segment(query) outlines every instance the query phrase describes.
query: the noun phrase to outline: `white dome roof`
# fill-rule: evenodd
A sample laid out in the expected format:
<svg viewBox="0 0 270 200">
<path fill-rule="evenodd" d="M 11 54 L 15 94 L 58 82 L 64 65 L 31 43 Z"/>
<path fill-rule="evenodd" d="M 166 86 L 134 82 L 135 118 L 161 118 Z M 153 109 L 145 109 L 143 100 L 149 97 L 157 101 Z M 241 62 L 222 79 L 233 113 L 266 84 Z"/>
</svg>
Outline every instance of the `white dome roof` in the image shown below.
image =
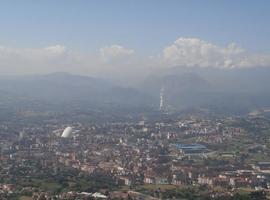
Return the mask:
<svg viewBox="0 0 270 200">
<path fill-rule="evenodd" d="M 73 129 L 70 127 L 66 127 L 63 132 L 61 136 L 61 137 L 66 138 L 67 138 L 73 137 Z"/>
</svg>

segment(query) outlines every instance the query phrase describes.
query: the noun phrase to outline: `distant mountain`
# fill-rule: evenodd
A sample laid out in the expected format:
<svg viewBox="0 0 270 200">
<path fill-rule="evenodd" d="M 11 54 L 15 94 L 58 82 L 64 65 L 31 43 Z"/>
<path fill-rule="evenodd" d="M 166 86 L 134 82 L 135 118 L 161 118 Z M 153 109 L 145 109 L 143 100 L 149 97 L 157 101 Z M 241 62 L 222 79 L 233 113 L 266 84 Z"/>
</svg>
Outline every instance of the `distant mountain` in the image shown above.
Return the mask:
<svg viewBox="0 0 270 200">
<path fill-rule="evenodd" d="M 142 90 L 146 93 L 152 94 L 155 98 L 159 99 L 160 89 L 163 87 L 165 91 L 165 103 L 169 104 L 177 108 L 189 106 L 193 105 L 193 103 L 189 101 L 189 97 L 191 97 L 195 94 L 200 94 L 205 92 L 209 90 L 210 86 L 208 82 L 203 79 L 198 75 L 194 73 L 183 73 L 185 74 L 176 75 L 172 74 L 170 75 L 166 75 L 159 77 L 149 77 L 142 85 Z M 197 98 L 198 101 L 202 99 Z"/>
<path fill-rule="evenodd" d="M 148 77 L 140 87 L 145 92 L 153 95 L 158 99 L 160 88 L 164 86 L 165 92 L 165 102 L 167 106 L 171 106 L 177 109 L 204 108 L 210 109 L 212 111 L 222 113 L 244 113 L 257 108 L 266 107 L 270 107 L 270 68 L 229 69 L 198 68 L 175 67 L 175 68 L 168 69 L 163 71 L 157 75 Z"/>
<path fill-rule="evenodd" d="M 28 99 L 30 103 L 32 101 L 42 102 L 45 104 L 57 105 L 66 104 L 70 104 L 80 106 L 86 106 L 93 107 L 97 105 L 100 106 L 107 104 L 114 105 L 132 106 L 147 105 L 151 103 L 151 97 L 135 89 L 116 86 L 112 83 L 104 80 L 85 76 L 73 75 L 66 73 L 52 73 L 54 74 L 42 75 L 33 75 L 14 77 L 0 77 L 0 91 L 13 97 L 15 100 L 20 97 L 20 99 Z"/>
<path fill-rule="evenodd" d="M 270 68 L 229 69 L 199 68 L 193 68 L 175 67 L 161 71 L 148 77 L 134 88 L 128 87 L 124 85 L 114 84 L 114 82 L 92 77 L 75 75 L 64 73 L 56 73 L 44 75 L 13 76 L 7 77 L 0 76 L 0 108 L 8 107 L 12 109 L 18 109 L 22 107 L 29 109 L 51 108 L 55 109 L 72 108 L 77 109 L 92 108 L 107 109 L 116 108 L 117 111 L 122 109 L 131 111 L 148 109 L 157 111 L 159 106 L 159 98 L 161 86 L 165 88 L 164 95 L 165 105 L 172 110 L 178 111 L 202 109 L 211 112 L 225 114 L 245 114 L 257 109 L 270 107 Z"/>
</svg>

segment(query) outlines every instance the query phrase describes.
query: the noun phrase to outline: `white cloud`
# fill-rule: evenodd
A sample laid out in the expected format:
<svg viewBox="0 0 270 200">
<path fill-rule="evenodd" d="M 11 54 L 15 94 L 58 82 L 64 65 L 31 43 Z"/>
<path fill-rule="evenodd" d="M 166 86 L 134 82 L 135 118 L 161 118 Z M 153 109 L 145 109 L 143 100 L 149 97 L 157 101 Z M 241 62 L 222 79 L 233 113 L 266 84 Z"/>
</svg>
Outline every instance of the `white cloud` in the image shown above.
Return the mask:
<svg viewBox="0 0 270 200">
<path fill-rule="evenodd" d="M 100 54 L 103 60 L 107 62 L 108 61 L 119 59 L 125 58 L 125 57 L 129 56 L 134 53 L 134 51 L 133 49 L 129 49 L 119 45 L 111 45 L 106 47 L 100 48 Z"/>
<path fill-rule="evenodd" d="M 66 47 L 59 45 L 53 45 L 55 46 L 50 46 L 43 48 L 13 48 L 0 46 L 0 72 L 6 74 L 13 74 L 42 73 L 46 73 L 55 71 L 59 71 L 67 69 L 71 64 L 72 66 L 73 52 L 67 51 Z"/>
<path fill-rule="evenodd" d="M 68 49 L 64 46 L 60 45 L 54 45 L 42 48 L 15 48 L 0 46 L 0 74 L 18 74 L 49 73 L 59 71 L 64 71 L 79 74 L 96 75 L 100 76 L 108 74 L 109 75 L 120 73 L 128 68 L 133 68 L 136 62 L 134 59 L 125 59 L 135 52 L 133 50 L 117 45 L 101 48 L 100 51 L 90 52 L 76 52 Z"/>
<path fill-rule="evenodd" d="M 7 74 L 49 73 L 59 71 L 64 71 L 72 73 L 89 75 L 94 76 L 127 76 L 129 75 L 138 77 L 147 75 L 153 73 L 158 72 L 160 68 L 165 67 L 182 66 L 190 67 L 194 66 L 199 67 L 213 67 L 228 68 L 245 67 L 270 66 L 270 54 L 257 54 L 249 52 L 233 43 L 223 47 L 195 38 L 179 38 L 171 44 L 165 47 L 159 56 L 142 56 L 136 55 L 133 49 L 128 48 L 118 45 L 114 45 L 101 48 L 94 52 L 77 52 L 69 49 L 61 45 L 54 45 L 41 48 L 13 48 L 4 46 L 0 46 L 0 74 Z"/>
<path fill-rule="evenodd" d="M 266 66 L 270 66 L 270 55 L 257 54 L 251 53 L 233 43 L 225 47 L 221 47 L 206 41 L 195 38 L 186 38 L 180 37 L 170 45 L 164 48 L 163 53 L 163 64 L 170 65 L 175 65 L 191 67 L 193 66 L 202 67 L 213 67 L 228 68 L 243 67 Z"/>
<path fill-rule="evenodd" d="M 54 45 L 56 46 L 50 46 L 43 49 L 46 50 L 48 52 L 59 55 L 60 54 L 62 54 L 66 52 L 66 47 L 64 46 L 58 45 Z"/>
<path fill-rule="evenodd" d="M 24 48 L 19 49 L 19 48 L 0 47 L 0 57 L 1 61 L 3 59 L 16 61 L 16 59 L 21 60 L 19 61 L 36 62 L 45 62 L 55 58 L 60 57 L 67 53 L 66 49 L 64 46 L 58 45 L 54 45 L 56 46 L 51 46 L 44 48 L 38 49 L 37 47 L 36 49 Z"/>
</svg>

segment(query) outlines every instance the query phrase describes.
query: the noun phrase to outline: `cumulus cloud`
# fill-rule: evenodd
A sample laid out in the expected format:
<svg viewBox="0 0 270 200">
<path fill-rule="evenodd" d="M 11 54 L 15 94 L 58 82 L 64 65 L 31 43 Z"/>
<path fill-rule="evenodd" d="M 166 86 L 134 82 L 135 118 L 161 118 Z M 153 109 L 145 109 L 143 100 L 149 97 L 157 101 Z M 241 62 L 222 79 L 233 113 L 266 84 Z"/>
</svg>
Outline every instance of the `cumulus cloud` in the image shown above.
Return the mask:
<svg viewBox="0 0 270 200">
<path fill-rule="evenodd" d="M 125 57 L 129 56 L 134 53 L 134 51 L 133 49 L 129 49 L 119 45 L 111 45 L 106 47 L 100 48 L 100 54 L 103 60 L 107 62 L 108 61 L 119 59 L 125 58 Z"/>
<path fill-rule="evenodd" d="M 66 52 L 66 47 L 64 46 L 58 45 L 54 45 L 56 46 L 50 46 L 43 49 L 46 50 L 46 51 L 57 55 L 62 54 Z"/>
<path fill-rule="evenodd" d="M 105 74 L 109 74 L 118 73 L 132 66 L 132 69 L 136 60 L 128 58 L 130 55 L 134 53 L 134 50 L 123 47 L 119 45 L 114 45 L 107 47 L 105 47 L 93 52 L 80 52 L 71 50 L 62 45 L 54 45 L 41 48 L 17 48 L 2 46 L 0 46 L 0 73 L 5 74 L 49 73 L 59 71 L 64 71 L 72 73 L 81 74 L 95 75 L 101 76 Z"/>
<path fill-rule="evenodd" d="M 1 62 L 4 58 L 4 60 L 9 61 L 13 60 L 14 61 L 18 60 L 22 61 L 33 62 L 45 62 L 55 58 L 60 57 L 67 53 L 66 48 L 66 47 L 59 45 L 54 45 L 56 46 L 51 46 L 44 48 L 37 49 L 23 48 L 20 49 L 18 48 L 0 47 L 0 54 Z"/>
<path fill-rule="evenodd" d="M 163 61 L 167 65 L 176 65 L 190 67 L 194 66 L 199 67 L 213 67 L 228 68 L 243 67 L 266 66 L 270 66 L 270 55 L 258 54 L 251 53 L 233 43 L 225 47 L 221 47 L 217 45 L 211 43 L 197 38 L 186 38 L 180 37 L 170 45 L 164 48 L 162 57 Z"/>
<path fill-rule="evenodd" d="M 127 76 L 129 75 L 138 77 L 153 73 L 158 72 L 160 68 L 177 66 L 190 67 L 209 67 L 230 68 L 245 67 L 270 66 L 270 54 L 258 54 L 250 52 L 233 43 L 223 47 L 214 44 L 197 38 L 178 38 L 177 40 L 160 50 L 160 55 L 146 56 L 140 56 L 135 54 L 134 50 L 129 48 L 118 45 L 107 46 L 99 49 L 93 52 L 80 52 L 74 51 L 62 45 L 54 45 L 41 48 L 16 48 L 0 46 L 0 74 L 18 74 L 41 73 L 49 73 L 59 71 L 64 71 L 79 74 L 85 74 L 93 76 Z"/>
<path fill-rule="evenodd" d="M 16 74 L 41 73 L 45 73 L 64 70 L 73 64 L 73 57 L 74 57 L 72 52 L 67 50 L 65 46 L 57 45 L 50 46 L 43 48 L 15 48 L 0 46 L 0 72 L 7 74 Z"/>
</svg>

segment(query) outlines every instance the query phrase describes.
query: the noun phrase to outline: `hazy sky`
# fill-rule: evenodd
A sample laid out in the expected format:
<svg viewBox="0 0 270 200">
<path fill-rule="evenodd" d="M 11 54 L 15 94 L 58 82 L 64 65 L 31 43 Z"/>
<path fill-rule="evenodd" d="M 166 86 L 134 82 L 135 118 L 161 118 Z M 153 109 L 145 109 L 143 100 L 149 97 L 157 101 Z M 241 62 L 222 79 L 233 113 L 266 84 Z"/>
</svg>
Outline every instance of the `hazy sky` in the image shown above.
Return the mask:
<svg viewBox="0 0 270 200">
<path fill-rule="evenodd" d="M 216 67 L 224 68 L 262 66 L 270 66 L 270 0 L 257 0 L 252 1 L 246 0 L 192 0 L 99 0 L 47 0 L 43 1 L 35 0 L 1 0 L 0 5 L 0 74 L 45 73 L 57 71 L 65 71 L 82 74 L 97 75 L 114 72 L 128 72 L 152 69 L 156 67 L 185 66 Z"/>
</svg>

